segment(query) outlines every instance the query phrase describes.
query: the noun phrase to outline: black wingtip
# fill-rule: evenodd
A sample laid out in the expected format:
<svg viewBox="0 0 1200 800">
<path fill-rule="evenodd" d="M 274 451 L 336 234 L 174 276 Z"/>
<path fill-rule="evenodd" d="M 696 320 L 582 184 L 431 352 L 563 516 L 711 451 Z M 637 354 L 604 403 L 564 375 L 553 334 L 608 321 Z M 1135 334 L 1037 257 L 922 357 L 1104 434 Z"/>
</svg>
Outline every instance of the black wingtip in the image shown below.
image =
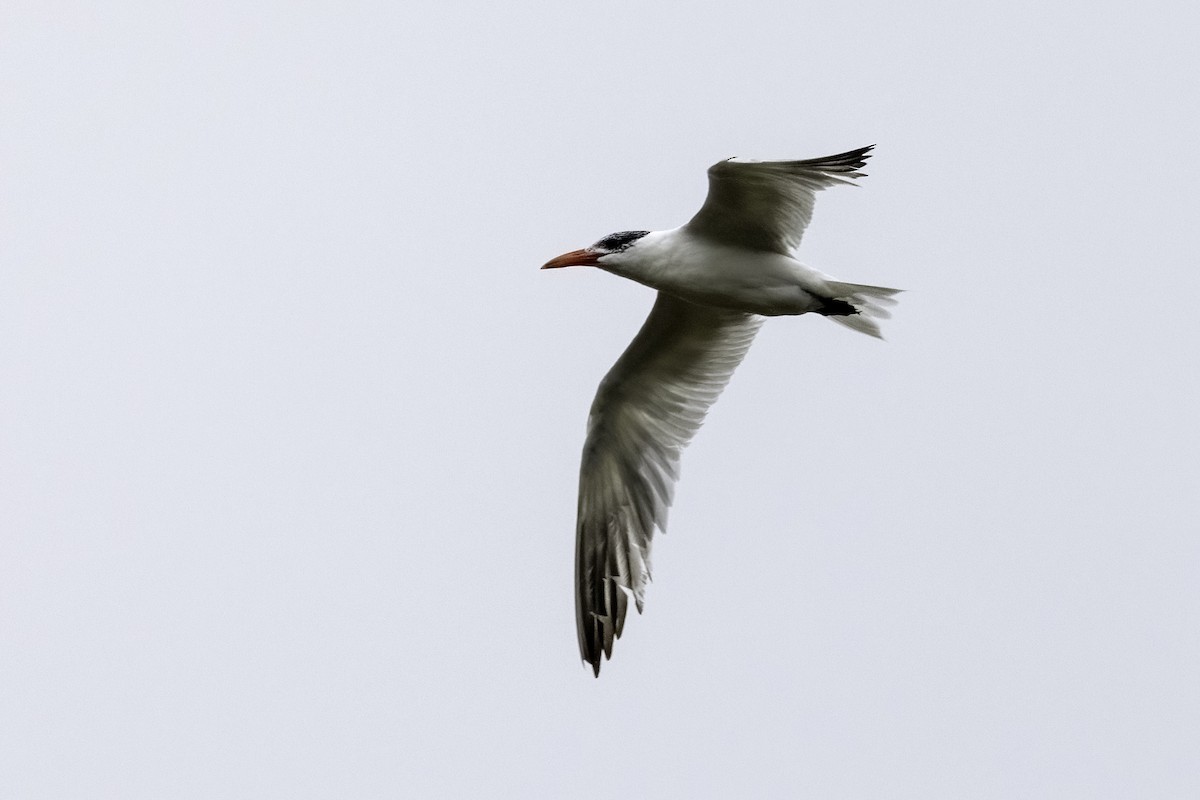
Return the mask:
<svg viewBox="0 0 1200 800">
<path fill-rule="evenodd" d="M 807 170 L 818 170 L 832 177 L 847 182 L 851 179 L 865 176 L 859 170 L 864 167 L 876 145 L 872 144 L 838 154 L 794 162 L 790 162 L 792 166 Z"/>
<path fill-rule="evenodd" d="M 862 168 L 871 156 L 875 145 L 871 144 L 866 146 L 834 155 L 814 160 L 827 168 L 848 169 L 856 170 Z"/>
</svg>

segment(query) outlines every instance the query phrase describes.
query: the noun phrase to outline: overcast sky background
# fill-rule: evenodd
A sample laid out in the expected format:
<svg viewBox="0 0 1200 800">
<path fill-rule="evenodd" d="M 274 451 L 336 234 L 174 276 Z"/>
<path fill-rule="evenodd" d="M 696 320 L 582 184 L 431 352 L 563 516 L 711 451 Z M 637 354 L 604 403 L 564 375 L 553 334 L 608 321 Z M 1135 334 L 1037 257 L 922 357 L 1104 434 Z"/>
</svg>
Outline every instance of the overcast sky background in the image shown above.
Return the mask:
<svg viewBox="0 0 1200 800">
<path fill-rule="evenodd" d="M 1200 797 L 1200 379 L 1198 371 L 1200 64 L 1194 3 L 537 3 L 9 3 L 0 10 L 0 796 L 15 798 L 776 797 L 1017 798 Z M 597 383 L 643 321 L 653 293 L 596 270 L 537 271 L 544 260 L 618 230 L 674 228 L 701 205 L 707 165 L 725 157 L 808 158 L 877 143 L 863 186 L 824 193 L 802 250 L 805 261 L 846 280 L 907 288 L 882 344 L 816 317 L 771 320 L 685 458 L 669 535 L 658 538 L 645 616 L 632 618 L 598 681 L 577 660 L 572 593 L 575 493 L 585 416 Z"/>
</svg>

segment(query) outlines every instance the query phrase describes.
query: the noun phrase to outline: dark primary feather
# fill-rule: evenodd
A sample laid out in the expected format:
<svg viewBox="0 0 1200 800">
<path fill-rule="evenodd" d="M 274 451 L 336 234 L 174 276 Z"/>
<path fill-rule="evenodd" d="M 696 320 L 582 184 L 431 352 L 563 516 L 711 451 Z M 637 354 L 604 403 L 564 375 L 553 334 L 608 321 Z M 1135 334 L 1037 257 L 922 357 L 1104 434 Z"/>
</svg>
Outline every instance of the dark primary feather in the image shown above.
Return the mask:
<svg viewBox="0 0 1200 800">
<path fill-rule="evenodd" d="M 762 321 L 761 317 L 699 306 L 660 292 L 642 329 L 602 381 L 590 411 L 580 477 L 576 561 L 576 608 L 580 653 L 598 675 L 602 656 L 611 656 L 613 640 L 621 635 L 630 596 L 640 612 L 650 574 L 650 544 L 655 528 L 664 531 L 681 454 L 746 353 Z"/>
</svg>

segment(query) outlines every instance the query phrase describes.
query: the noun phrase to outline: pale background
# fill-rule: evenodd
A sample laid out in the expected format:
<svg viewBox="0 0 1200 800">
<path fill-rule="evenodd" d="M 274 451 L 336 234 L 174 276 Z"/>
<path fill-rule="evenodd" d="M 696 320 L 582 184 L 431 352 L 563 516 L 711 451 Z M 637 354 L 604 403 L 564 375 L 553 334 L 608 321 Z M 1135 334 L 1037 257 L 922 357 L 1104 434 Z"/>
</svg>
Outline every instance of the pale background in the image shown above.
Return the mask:
<svg viewBox="0 0 1200 800">
<path fill-rule="evenodd" d="M 1200 382 L 1197 8 L 1194 3 L 258 3 L 7 3 L 0 12 L 0 798 L 797 797 L 844 798 L 1191 798 L 1200 796 Z M 675 227 L 700 207 L 706 166 L 722 157 L 808 158 L 877 142 L 863 187 L 823 194 L 802 254 L 842 279 L 908 288 L 883 344 L 817 318 L 771 320 L 685 459 L 669 536 L 659 539 L 646 615 L 632 619 L 598 682 L 577 660 L 571 589 L 576 468 L 594 386 L 642 322 L 652 293 L 597 270 L 537 271 L 545 259 L 616 230 Z"/>
</svg>

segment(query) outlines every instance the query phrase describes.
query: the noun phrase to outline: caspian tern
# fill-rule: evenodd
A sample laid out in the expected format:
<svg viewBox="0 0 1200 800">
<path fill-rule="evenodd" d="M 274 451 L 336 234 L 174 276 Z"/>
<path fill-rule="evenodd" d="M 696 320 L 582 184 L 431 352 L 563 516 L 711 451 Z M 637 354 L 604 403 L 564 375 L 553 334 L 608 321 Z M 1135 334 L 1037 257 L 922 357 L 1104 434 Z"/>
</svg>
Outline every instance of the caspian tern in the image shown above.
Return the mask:
<svg viewBox="0 0 1200 800">
<path fill-rule="evenodd" d="M 599 677 L 602 655 L 611 659 L 613 640 L 621 635 L 630 596 L 641 613 L 650 572 L 650 548 L 654 529 L 665 530 L 681 454 L 749 348 L 764 316 L 816 313 L 871 336 L 881 337 L 876 319 L 887 317 L 897 289 L 840 282 L 796 260 L 796 249 L 811 218 L 816 192 L 840 183 L 854 184 L 873 145 L 828 157 L 796 161 L 760 162 L 730 158 L 708 169 L 709 191 L 703 207 L 687 224 L 673 230 L 615 232 L 589 247 L 556 257 L 542 267 L 593 266 L 657 289 L 657 300 L 639 333 L 601 382 L 589 413 L 580 477 L 575 568 L 577 629 L 581 655 Z"/>
</svg>

